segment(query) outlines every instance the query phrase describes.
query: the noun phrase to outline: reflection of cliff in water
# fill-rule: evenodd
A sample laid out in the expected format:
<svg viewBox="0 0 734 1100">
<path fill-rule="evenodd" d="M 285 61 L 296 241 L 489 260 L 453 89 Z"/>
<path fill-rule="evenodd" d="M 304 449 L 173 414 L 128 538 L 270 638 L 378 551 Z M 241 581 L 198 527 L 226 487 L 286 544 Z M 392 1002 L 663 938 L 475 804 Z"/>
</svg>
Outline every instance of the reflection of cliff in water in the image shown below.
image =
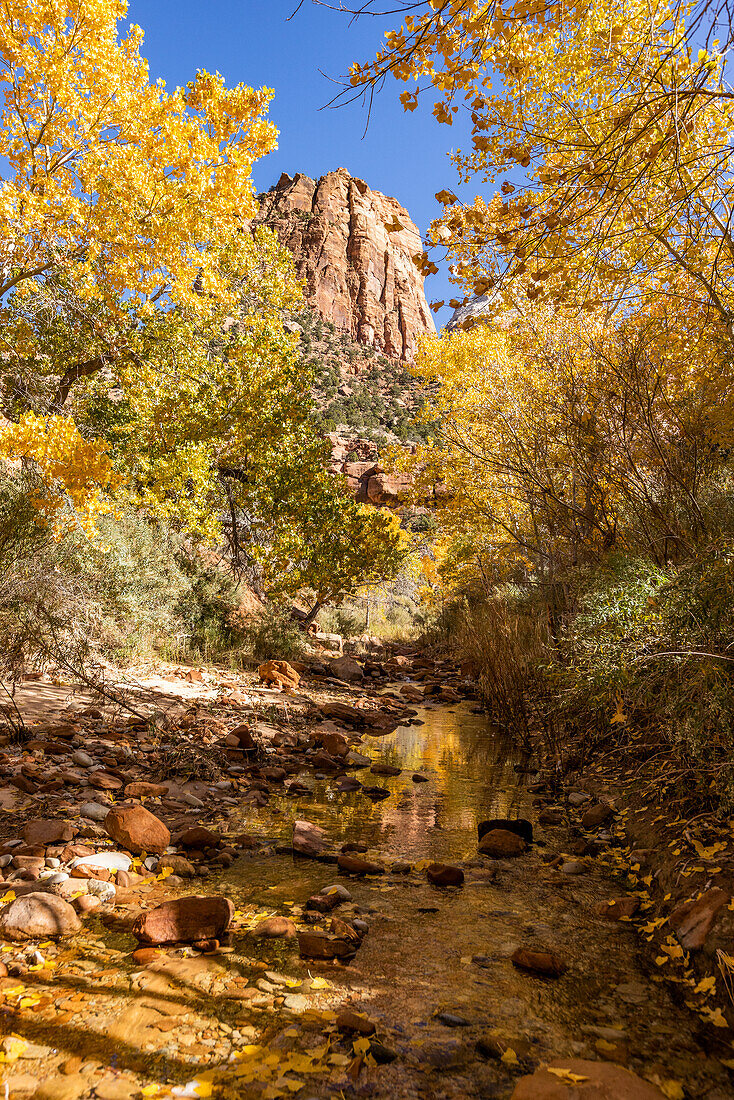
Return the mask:
<svg viewBox="0 0 734 1100">
<path fill-rule="evenodd" d="M 430 777 L 430 785 L 414 784 L 407 788 L 402 776 L 392 782 L 403 788 L 396 804 L 391 799 L 383 804 L 382 833 L 394 849 L 407 855 L 439 858 L 462 855 L 474 842 L 477 821 L 492 816 L 518 816 L 527 801 L 523 778 L 513 770 L 519 756 L 510 741 L 491 727 L 484 716 L 471 714 L 463 708 L 438 708 L 420 712 L 424 725 L 399 728 L 381 748 L 380 760 L 403 767 L 406 780 L 417 770 Z"/>
<path fill-rule="evenodd" d="M 335 845 L 358 839 L 377 849 L 388 859 L 452 859 L 476 854 L 477 822 L 488 817 L 528 816 L 525 777 L 513 770 L 520 754 L 505 735 L 492 728 L 485 716 L 471 714 L 466 706 L 420 709 L 421 725 L 401 727 L 387 737 L 365 739 L 359 750 L 377 761 L 403 769 L 398 777 L 386 777 L 363 770 L 354 772 L 363 784 L 383 786 L 391 791 L 388 800 L 374 803 L 360 792 L 341 794 L 332 779 L 317 780 L 313 796 L 300 799 L 273 796 L 267 806 L 255 811 L 248 807 L 247 829 L 272 837 L 277 833 L 285 843 L 290 843 L 293 819 L 303 817 L 326 828 Z M 418 771 L 427 777 L 428 783 L 414 783 L 411 776 Z M 313 783 L 313 773 L 303 772 L 303 777 Z"/>
</svg>

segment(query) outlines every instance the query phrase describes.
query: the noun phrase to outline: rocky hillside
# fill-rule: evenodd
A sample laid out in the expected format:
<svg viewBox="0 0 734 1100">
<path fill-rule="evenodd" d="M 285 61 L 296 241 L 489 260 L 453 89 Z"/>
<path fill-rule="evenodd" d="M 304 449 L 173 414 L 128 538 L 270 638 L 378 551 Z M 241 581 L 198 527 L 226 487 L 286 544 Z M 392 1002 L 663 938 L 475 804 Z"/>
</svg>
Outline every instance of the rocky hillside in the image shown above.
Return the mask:
<svg viewBox="0 0 734 1100">
<path fill-rule="evenodd" d="M 364 181 L 352 178 L 343 167 L 316 180 L 299 173 L 292 177 L 284 174 L 272 189 L 260 197 L 259 221 L 273 227 L 294 256 L 298 273 L 305 283 L 307 302 L 323 322 L 331 322 L 339 334 L 392 360 L 411 361 L 420 335 L 436 330 L 424 295 L 423 280 L 411 258 L 422 250 L 421 236 L 404 208 L 395 200 L 369 188 Z"/>
<path fill-rule="evenodd" d="M 422 250 L 421 235 L 403 207 L 394 199 L 380 194 L 342 168 L 315 180 L 302 174 L 284 175 L 272 189 L 261 196 L 258 221 L 276 230 L 281 241 L 292 253 L 306 292 L 306 307 L 288 323 L 300 337 L 301 355 L 314 372 L 318 423 L 332 445 L 332 469 L 343 474 L 359 500 L 396 507 L 405 479 L 388 473 L 379 464 L 379 450 L 386 444 L 408 444 L 423 439 L 428 429 L 419 419 L 424 396 L 409 370 L 420 336 L 436 331 L 413 256 Z"/>
</svg>

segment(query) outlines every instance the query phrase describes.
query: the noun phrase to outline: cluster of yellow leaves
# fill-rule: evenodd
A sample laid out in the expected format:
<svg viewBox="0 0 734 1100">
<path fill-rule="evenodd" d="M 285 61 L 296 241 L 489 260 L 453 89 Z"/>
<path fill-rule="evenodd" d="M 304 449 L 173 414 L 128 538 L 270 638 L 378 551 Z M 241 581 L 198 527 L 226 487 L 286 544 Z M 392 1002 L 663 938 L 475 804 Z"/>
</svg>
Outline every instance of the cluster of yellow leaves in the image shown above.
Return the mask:
<svg viewBox="0 0 734 1100">
<path fill-rule="evenodd" d="M 682 547 L 691 538 L 693 522 L 677 514 L 671 504 L 681 493 L 690 503 L 697 470 L 681 464 L 681 440 L 694 447 L 704 429 L 728 447 L 734 424 L 734 394 L 726 359 L 700 312 L 680 318 L 674 309 L 661 309 L 613 326 L 600 311 L 570 316 L 540 302 L 506 312 L 492 323 L 422 341 L 416 370 L 428 384 L 428 417 L 438 425 L 434 441 L 409 460 L 417 473 L 419 494 L 433 493 L 439 503 L 439 539 L 423 571 L 428 582 L 435 585 L 437 572 L 450 590 L 459 588 L 479 571 L 485 582 L 524 578 L 554 565 L 596 556 L 612 548 L 630 549 L 644 538 L 674 537 Z M 663 485 L 670 507 L 662 510 L 653 499 Z M 655 507 L 658 527 L 653 531 L 647 515 Z M 641 536 L 642 516 L 647 526 Z"/>
<path fill-rule="evenodd" d="M 256 210 L 250 176 L 253 161 L 275 147 L 276 129 L 262 118 L 273 93 L 240 85 L 229 90 L 220 75 L 200 72 L 188 86 L 167 93 L 162 82 L 150 83 L 147 64 L 140 54 L 142 31 L 134 25 L 118 40 L 118 22 L 126 16 L 127 0 L 8 0 L 0 26 L 0 83 L 4 94 L 0 117 L 0 153 L 9 170 L 0 188 L 0 236 L 4 242 L 0 296 L 23 280 L 54 270 L 72 270 L 80 293 L 105 297 L 131 295 L 144 303 L 159 294 L 195 310 L 202 301 L 201 290 L 226 296 L 228 290 L 202 244 L 231 237 Z M 200 268 L 199 285 L 194 289 L 194 277 Z"/>
<path fill-rule="evenodd" d="M 352 84 L 375 87 L 388 72 L 401 81 L 416 80 L 418 90 L 400 95 L 405 110 L 414 110 L 420 93 L 438 95 L 433 111 L 438 121 L 450 125 L 459 111 L 471 121 L 471 147 L 452 155 L 462 181 L 478 176 L 500 188 L 490 201 L 479 198 L 465 208 L 445 189 L 436 196 L 448 209 L 431 231 L 432 244 L 446 246 L 456 280 L 471 295 L 493 289 L 501 306 L 522 297 L 549 299 L 567 306 L 620 308 L 664 290 L 685 310 L 692 303 L 706 303 L 730 328 L 734 251 L 728 216 L 732 189 L 729 162 L 734 106 L 723 74 L 728 44 L 714 40 L 729 21 L 718 17 L 718 5 L 666 3 L 650 6 L 639 0 L 582 0 L 569 6 L 528 0 L 417 4 L 401 29 L 386 35 L 386 45 L 372 64 L 352 67 Z"/>
<path fill-rule="evenodd" d="M 87 531 L 93 530 L 95 516 L 109 508 L 103 491 L 116 485 L 118 480 L 113 473 L 112 464 L 104 443 L 83 438 L 71 417 L 63 416 L 40 417 L 30 412 L 24 415 L 17 424 L 7 421 L 0 422 L 0 458 L 11 461 L 31 461 L 43 484 L 43 488 L 38 495 L 38 509 L 50 518 L 58 532 L 71 524 L 77 524 Z"/>
</svg>

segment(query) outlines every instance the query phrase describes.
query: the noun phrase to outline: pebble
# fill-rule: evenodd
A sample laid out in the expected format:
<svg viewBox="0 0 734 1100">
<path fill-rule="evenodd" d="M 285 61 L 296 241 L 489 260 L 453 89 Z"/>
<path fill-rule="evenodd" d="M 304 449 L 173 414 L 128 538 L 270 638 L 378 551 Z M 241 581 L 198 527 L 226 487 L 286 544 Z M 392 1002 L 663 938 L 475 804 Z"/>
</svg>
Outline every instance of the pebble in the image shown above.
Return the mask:
<svg viewBox="0 0 734 1100">
<path fill-rule="evenodd" d="M 445 1026 L 453 1028 L 470 1026 L 470 1022 L 465 1017 L 447 1012 L 442 1012 L 436 1016 L 436 1019 Z"/>
<path fill-rule="evenodd" d="M 89 802 L 82 805 L 79 810 L 80 815 L 93 821 L 103 821 L 111 809 L 111 806 L 106 806 L 96 802 Z"/>
</svg>

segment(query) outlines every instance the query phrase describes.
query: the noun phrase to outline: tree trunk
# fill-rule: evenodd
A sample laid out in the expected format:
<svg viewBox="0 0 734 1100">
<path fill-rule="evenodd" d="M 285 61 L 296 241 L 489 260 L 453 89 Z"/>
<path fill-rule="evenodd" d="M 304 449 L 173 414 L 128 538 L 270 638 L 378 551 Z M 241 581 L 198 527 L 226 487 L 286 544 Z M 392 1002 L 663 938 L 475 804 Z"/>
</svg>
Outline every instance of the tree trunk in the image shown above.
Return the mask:
<svg viewBox="0 0 734 1100">
<path fill-rule="evenodd" d="M 321 601 L 317 599 L 313 606 L 303 621 L 303 627 L 306 629 L 314 622 L 322 606 Z"/>
</svg>

